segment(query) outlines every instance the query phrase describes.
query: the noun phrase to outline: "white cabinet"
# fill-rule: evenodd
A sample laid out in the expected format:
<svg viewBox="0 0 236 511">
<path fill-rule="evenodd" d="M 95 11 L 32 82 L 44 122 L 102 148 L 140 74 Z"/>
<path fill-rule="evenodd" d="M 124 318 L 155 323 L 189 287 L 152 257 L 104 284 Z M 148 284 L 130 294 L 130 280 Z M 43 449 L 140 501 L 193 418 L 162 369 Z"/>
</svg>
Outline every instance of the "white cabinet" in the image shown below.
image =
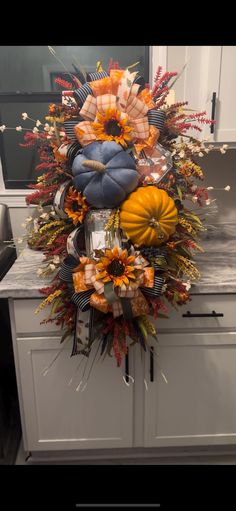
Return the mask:
<svg viewBox="0 0 236 511">
<path fill-rule="evenodd" d="M 192 301 L 177 311 L 171 311 L 170 318 L 157 320 L 158 342 L 153 341 L 153 379 L 150 364 L 150 352 L 140 354 L 140 347 L 130 348 L 129 361 L 129 373 L 134 379 L 128 386 L 124 379 L 125 367 L 116 368 L 115 358 L 95 359 L 97 345 L 88 360 L 80 356 L 71 357 L 72 338 L 61 345 L 58 329 L 50 325 L 39 325 L 45 314 L 35 315 L 34 311 L 40 300 L 12 300 L 10 306 L 16 366 L 25 449 L 31 451 L 63 451 L 111 448 L 138 448 L 236 444 L 236 334 L 235 295 L 223 295 L 192 295 Z M 167 379 L 167 384 L 161 374 L 161 368 Z M 86 327 L 82 333 L 86 336 Z"/>
<path fill-rule="evenodd" d="M 179 78 L 174 86 L 177 101 L 188 101 L 190 108 L 207 112 L 207 117 L 212 119 L 212 107 L 213 93 L 215 93 L 215 113 L 214 117 L 216 121 L 214 128 L 214 132 L 212 135 L 209 125 L 203 126 L 203 130 L 199 137 L 210 137 L 211 140 L 217 142 L 236 142 L 236 121 L 235 108 L 236 68 L 236 46 L 168 46 L 166 53 L 166 65 L 168 70 L 180 72 L 184 65 L 187 64 L 183 74 Z M 192 130 L 192 134 L 196 137 L 197 132 Z"/>
<path fill-rule="evenodd" d="M 99 448 L 128 447 L 132 446 L 132 431 L 133 427 L 132 406 L 132 398 L 133 386 L 127 387 L 122 378 L 122 370 L 116 370 L 114 359 L 106 358 L 104 362 L 100 360 L 94 364 L 85 389 L 83 389 L 96 352 L 92 352 L 88 362 L 84 380 L 81 384 L 80 391 L 75 391 L 82 378 L 87 358 L 74 356 L 70 359 L 71 347 L 71 340 L 59 355 L 61 347 L 59 338 L 22 338 L 17 340 L 22 391 L 24 398 L 24 414 L 27 427 L 27 450 L 61 450 Z M 53 365 L 45 375 L 44 373 L 45 367 L 49 367 L 54 359 Z M 68 384 L 75 375 L 71 385 Z"/>
<path fill-rule="evenodd" d="M 97 346 L 92 351 L 89 358 L 81 356 L 70 357 L 72 346 L 72 338 L 61 344 L 58 329 L 51 325 L 39 325 L 45 314 L 34 315 L 35 308 L 42 300 L 15 300 L 11 305 L 11 320 L 13 328 L 15 355 L 17 359 L 17 377 L 20 390 L 22 423 L 24 427 L 24 439 L 25 449 L 31 451 L 67 450 L 127 447 L 131 447 L 133 439 L 133 385 L 127 386 L 123 378 L 125 371 L 124 367 L 117 369 L 114 357 L 106 357 L 104 361 L 98 357 Z M 50 333 L 49 329 L 58 331 Z M 43 327 L 39 337 L 40 327 Z M 132 372 L 132 359 L 130 365 Z"/>
<path fill-rule="evenodd" d="M 235 100 L 236 78 L 236 46 L 222 46 L 221 49 L 220 70 L 220 74 L 218 82 L 217 96 L 216 117 L 218 128 L 216 126 L 216 141 L 220 141 L 236 142 L 236 115 Z"/>
<path fill-rule="evenodd" d="M 144 393 L 144 447 L 184 446 L 232 444 L 236 443 L 236 337 L 236 318 L 235 311 L 236 295 L 200 295 L 192 296 L 192 301 L 171 314 L 171 318 L 167 321 L 165 327 L 159 322 L 158 344 L 154 345 L 153 368 L 153 381 L 150 381 L 150 357 L 146 357 L 145 370 L 145 378 L 148 383 L 148 391 Z M 167 384 L 161 375 L 160 367 L 167 379 Z"/>
<path fill-rule="evenodd" d="M 203 333 L 183 333 L 172 333 L 158 335 L 159 347 L 155 352 L 154 361 L 153 382 L 148 383 L 148 391 L 144 395 L 145 400 L 144 425 L 144 443 L 145 447 L 160 446 L 185 446 L 236 443 L 236 346 L 236 332 L 226 332 L 221 334 L 213 332 Z M 168 384 L 163 380 L 157 362 L 156 354 L 158 354 L 158 362 L 167 378 Z M 146 379 L 150 382 L 149 369 L 149 362 L 147 358 L 146 365 Z"/>
</svg>

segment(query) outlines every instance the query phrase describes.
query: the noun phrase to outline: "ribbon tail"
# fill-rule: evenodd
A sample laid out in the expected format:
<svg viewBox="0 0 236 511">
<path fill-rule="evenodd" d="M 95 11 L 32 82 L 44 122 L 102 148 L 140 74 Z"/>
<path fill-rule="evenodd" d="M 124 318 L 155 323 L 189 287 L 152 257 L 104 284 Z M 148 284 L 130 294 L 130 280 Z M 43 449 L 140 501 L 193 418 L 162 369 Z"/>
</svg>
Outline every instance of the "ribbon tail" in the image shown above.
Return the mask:
<svg viewBox="0 0 236 511">
<path fill-rule="evenodd" d="M 74 293 L 72 296 L 71 301 L 83 312 L 89 309 L 90 307 L 90 298 L 91 294 L 95 291 L 92 289 L 91 289 L 78 293 Z"/>
<path fill-rule="evenodd" d="M 116 300 L 117 302 L 117 295 L 114 290 L 114 286 L 112 282 L 106 282 L 104 286 L 104 293 L 105 297 L 110 305 L 112 305 Z"/>
<path fill-rule="evenodd" d="M 76 355 L 80 352 L 78 350 L 77 333 L 77 327 L 79 315 L 79 309 L 77 308 L 75 319 L 74 336 L 73 340 L 73 344 L 72 348 L 71 357 Z"/>
<path fill-rule="evenodd" d="M 133 314 L 132 309 L 131 302 L 129 298 L 120 298 L 121 303 L 123 312 L 124 319 L 127 320 L 132 320 L 133 318 Z"/>
</svg>

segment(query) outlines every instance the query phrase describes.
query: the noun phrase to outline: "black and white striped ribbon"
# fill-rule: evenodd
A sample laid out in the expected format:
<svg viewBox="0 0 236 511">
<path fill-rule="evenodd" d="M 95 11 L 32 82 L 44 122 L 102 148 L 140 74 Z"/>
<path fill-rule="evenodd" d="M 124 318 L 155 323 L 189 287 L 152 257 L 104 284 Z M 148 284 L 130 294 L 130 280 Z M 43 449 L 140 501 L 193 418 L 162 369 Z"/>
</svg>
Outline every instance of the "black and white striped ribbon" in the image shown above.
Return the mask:
<svg viewBox="0 0 236 511">
<path fill-rule="evenodd" d="M 103 78 L 108 77 L 109 75 L 106 71 L 103 71 L 99 72 L 87 73 L 87 81 L 89 82 L 99 80 Z"/>
<path fill-rule="evenodd" d="M 69 187 L 72 183 L 71 184 L 71 180 L 66 180 L 65 182 L 61 184 L 57 190 L 54 198 L 53 205 L 55 211 L 59 217 L 63 219 L 67 219 L 68 217 L 64 210 L 64 205 L 65 197 Z"/>
<path fill-rule="evenodd" d="M 134 79 L 133 84 L 139 84 L 140 86 L 138 92 L 139 94 L 145 87 L 145 79 L 139 74 L 138 73 Z"/>
<path fill-rule="evenodd" d="M 84 242 L 84 226 L 82 223 L 81 225 L 72 231 L 69 235 L 67 239 L 67 253 L 72 256 L 78 260 L 79 260 L 81 256 L 85 254 L 85 251 L 83 250 Z M 81 247 L 82 244 L 82 249 Z"/>
<path fill-rule="evenodd" d="M 64 281 L 69 283 L 73 282 L 73 280 L 72 276 L 73 270 L 78 264 L 78 260 L 75 259 L 72 255 L 68 255 L 64 260 L 62 263 L 61 268 L 59 272 L 59 278 Z"/>
<path fill-rule="evenodd" d="M 94 293 L 94 289 L 93 288 L 79 293 L 74 293 L 72 296 L 71 300 L 81 311 L 85 311 L 89 309 L 90 307 L 90 296 Z"/>
<path fill-rule="evenodd" d="M 158 110 L 152 109 L 148 111 L 148 121 L 150 125 L 153 125 L 161 131 L 163 130 L 165 119 L 165 114 L 162 110 Z"/>
<path fill-rule="evenodd" d="M 145 295 L 151 298 L 156 298 L 156 297 L 161 295 L 164 282 L 164 278 L 156 275 L 154 277 L 154 284 L 153 288 L 143 287 L 141 287 L 141 290 L 144 294 Z"/>
<path fill-rule="evenodd" d="M 154 270 L 156 271 L 156 270 L 160 272 L 161 271 L 165 271 L 165 267 L 167 263 L 166 259 L 165 257 L 160 255 L 159 257 L 158 255 L 158 258 L 160 262 L 158 263 L 153 263 Z"/>
<path fill-rule="evenodd" d="M 93 95 L 93 93 L 92 89 L 88 83 L 86 83 L 81 87 L 79 88 L 74 90 L 74 97 L 77 102 L 81 105 L 84 103 L 88 95 Z"/>
<path fill-rule="evenodd" d="M 64 123 L 64 127 L 67 137 L 73 142 L 77 140 L 74 129 L 77 124 L 84 119 L 81 118 L 83 117 L 78 117 L 78 118 L 65 121 Z"/>
<path fill-rule="evenodd" d="M 67 152 L 67 158 L 70 166 L 72 166 L 74 160 L 77 155 L 80 154 L 82 147 L 78 141 L 76 141 L 69 145 Z"/>
</svg>

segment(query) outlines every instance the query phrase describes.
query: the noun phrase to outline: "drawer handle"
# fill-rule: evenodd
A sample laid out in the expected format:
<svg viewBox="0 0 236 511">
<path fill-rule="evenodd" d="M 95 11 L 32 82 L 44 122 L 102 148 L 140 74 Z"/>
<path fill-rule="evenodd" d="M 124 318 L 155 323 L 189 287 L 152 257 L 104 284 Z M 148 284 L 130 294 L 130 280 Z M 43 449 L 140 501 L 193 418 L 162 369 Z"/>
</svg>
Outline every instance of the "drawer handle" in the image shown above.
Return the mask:
<svg viewBox="0 0 236 511">
<path fill-rule="evenodd" d="M 126 383 L 129 383 L 129 353 L 127 349 L 127 352 L 125 356 L 125 377 Z"/>
<path fill-rule="evenodd" d="M 212 97 L 212 101 L 211 99 L 212 105 L 211 120 L 214 121 L 215 119 L 216 102 L 216 92 L 213 92 Z M 210 125 L 210 133 L 213 134 L 214 134 L 215 129 L 215 125 L 214 123 Z"/>
<path fill-rule="evenodd" d="M 197 317 L 224 317 L 224 314 L 222 313 L 216 313 L 213 309 L 212 313 L 192 313 L 189 311 L 188 310 L 186 314 L 182 314 L 182 317 L 190 318 Z"/>
<path fill-rule="evenodd" d="M 154 380 L 154 349 L 152 345 L 150 348 L 150 382 L 153 382 Z"/>
</svg>

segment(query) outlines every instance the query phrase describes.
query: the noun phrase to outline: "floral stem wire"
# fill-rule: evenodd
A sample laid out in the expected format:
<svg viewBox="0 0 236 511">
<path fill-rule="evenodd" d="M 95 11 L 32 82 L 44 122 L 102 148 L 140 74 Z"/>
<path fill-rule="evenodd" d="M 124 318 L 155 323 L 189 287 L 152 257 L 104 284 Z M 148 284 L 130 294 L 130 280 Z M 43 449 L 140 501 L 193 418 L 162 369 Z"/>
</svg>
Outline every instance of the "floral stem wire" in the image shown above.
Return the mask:
<svg viewBox="0 0 236 511">
<path fill-rule="evenodd" d="M 48 373 L 52 366 L 55 362 L 62 352 L 66 350 L 64 346 L 65 346 L 70 338 L 68 336 L 67 340 L 66 340 L 64 345 L 59 351 L 50 364 L 42 371 L 42 375 L 44 376 Z"/>
<path fill-rule="evenodd" d="M 86 378 L 85 384 L 81 391 L 81 392 L 84 391 L 87 385 L 91 372 L 99 351 L 101 344 L 102 340 L 99 341 L 98 346 L 96 352 L 89 370 L 88 374 Z M 89 358 L 88 357 L 83 371 L 83 373 L 82 378 L 78 386 L 77 385 L 76 391 L 79 391 L 83 381 L 86 371 L 89 360 Z"/>
<path fill-rule="evenodd" d="M 70 76 L 73 81 L 74 81 L 74 77 L 73 76 L 68 70 L 61 59 L 57 56 L 56 51 L 50 46 L 48 46 L 48 48 L 50 52 L 54 57 L 62 66 L 65 70 L 68 75 Z"/>
<path fill-rule="evenodd" d="M 80 361 L 76 367 L 75 371 L 74 371 L 73 375 L 68 382 L 68 386 L 70 386 L 71 385 L 74 378 L 76 374 L 79 370 L 80 367 L 82 363 L 85 359 L 85 357 L 84 359 L 85 355 L 83 355 Z"/>
</svg>

